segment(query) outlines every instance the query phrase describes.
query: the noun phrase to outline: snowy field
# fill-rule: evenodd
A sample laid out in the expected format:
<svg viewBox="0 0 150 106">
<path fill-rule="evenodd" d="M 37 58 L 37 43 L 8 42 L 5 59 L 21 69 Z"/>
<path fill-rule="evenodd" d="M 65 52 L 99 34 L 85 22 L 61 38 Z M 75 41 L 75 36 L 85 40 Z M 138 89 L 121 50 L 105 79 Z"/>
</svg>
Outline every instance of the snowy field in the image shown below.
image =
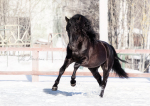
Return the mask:
<svg viewBox="0 0 150 106">
<path fill-rule="evenodd" d="M 96 81 L 93 77 L 84 77 L 78 76 L 76 79 L 78 84 L 74 87 L 70 87 L 70 76 L 63 76 L 58 87 L 58 91 L 52 91 L 51 88 L 56 78 L 56 76 L 40 76 L 40 82 L 31 82 L 31 76 L 5 76 L 1 75 L 0 78 L 0 106 L 150 106 L 150 79 L 146 78 L 133 78 L 125 79 L 113 78 L 109 78 L 108 81 L 103 99 L 99 97 L 100 89 L 97 82 Z"/>
</svg>

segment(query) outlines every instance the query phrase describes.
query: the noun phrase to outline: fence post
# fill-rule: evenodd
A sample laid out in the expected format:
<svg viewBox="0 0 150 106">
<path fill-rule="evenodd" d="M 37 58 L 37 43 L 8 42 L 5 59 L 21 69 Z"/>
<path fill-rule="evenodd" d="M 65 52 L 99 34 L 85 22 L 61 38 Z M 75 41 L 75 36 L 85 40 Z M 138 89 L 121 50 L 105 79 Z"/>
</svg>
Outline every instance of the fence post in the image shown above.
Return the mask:
<svg viewBox="0 0 150 106">
<path fill-rule="evenodd" d="M 33 73 L 37 71 L 39 71 L 39 59 L 38 61 L 39 55 L 39 51 L 33 51 L 32 54 L 32 71 Z M 39 80 L 39 75 L 32 75 L 32 82 L 38 82 Z"/>
</svg>

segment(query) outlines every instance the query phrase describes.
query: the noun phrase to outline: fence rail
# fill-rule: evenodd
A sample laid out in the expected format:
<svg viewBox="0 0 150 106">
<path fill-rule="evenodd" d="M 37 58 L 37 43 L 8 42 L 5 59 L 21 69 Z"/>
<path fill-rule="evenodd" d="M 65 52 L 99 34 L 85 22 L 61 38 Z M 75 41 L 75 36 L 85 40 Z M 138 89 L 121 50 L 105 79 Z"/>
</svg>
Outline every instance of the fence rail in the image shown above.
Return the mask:
<svg viewBox="0 0 150 106">
<path fill-rule="evenodd" d="M 12 47 L 6 47 L 4 48 L 0 48 L 0 51 L 37 51 L 35 52 L 42 51 L 62 51 L 62 52 L 66 51 L 66 48 L 45 48 L 47 47 L 43 48 L 37 48 L 39 47 L 35 48 L 22 47 L 18 48 L 20 47 L 16 48 Z"/>
<path fill-rule="evenodd" d="M 52 71 L 48 72 L 44 71 L 0 71 L 0 75 L 58 75 L 59 73 L 60 72 Z M 150 74 L 148 73 L 128 73 L 129 77 L 150 77 Z M 77 72 L 76 75 L 83 76 L 92 76 L 91 72 Z M 111 71 L 109 77 L 119 77 L 117 76 L 116 75 L 116 74 L 112 72 Z M 64 72 L 63 76 L 64 75 L 72 75 L 73 72 Z M 100 72 L 101 75 L 104 75 L 102 74 L 104 73 Z"/>
<path fill-rule="evenodd" d="M 125 54 L 148 54 L 146 53 L 150 54 L 150 50 L 144 49 L 125 49 L 119 50 L 121 49 L 116 49 L 117 54 L 118 53 Z"/>
<path fill-rule="evenodd" d="M 39 60 L 32 60 L 32 71 L 0 71 L 0 75 L 32 75 L 32 81 L 35 82 L 39 80 L 39 75 L 58 75 L 58 72 L 50 71 L 52 72 L 40 71 L 39 70 Z M 38 58 L 39 56 L 39 51 L 60 51 L 65 52 L 66 50 L 66 48 L 26 48 L 28 47 L 24 48 L 17 48 L 10 47 L 6 48 L 0 48 L 0 51 L 32 51 L 33 58 Z M 131 54 L 145 54 L 150 53 L 150 50 L 145 50 L 141 49 L 131 50 L 130 49 L 118 50 L 117 48 L 116 52 L 118 53 L 125 54 L 123 53 L 128 54 L 128 53 Z M 150 77 L 150 73 L 128 73 L 129 75 L 129 77 Z M 89 72 L 77 72 L 77 75 L 83 75 L 90 76 L 93 75 Z M 70 75 L 73 73 L 71 72 L 65 72 L 64 75 Z M 115 77 L 117 76 L 113 73 L 111 73 L 109 77 Z M 101 75 L 104 73 L 100 73 Z"/>
<path fill-rule="evenodd" d="M 49 48 L 45 47 L 45 48 L 36 47 L 36 48 L 22 47 L 14 48 L 16 47 L 4 47 L 6 48 L 0 47 L 0 51 L 64 51 L 62 52 L 66 51 L 66 48 Z M 135 54 L 139 53 L 137 54 L 143 54 L 150 53 L 150 50 L 148 49 L 116 49 L 117 54 L 118 53 L 127 54 L 129 53 L 130 55 L 131 53 Z"/>
</svg>

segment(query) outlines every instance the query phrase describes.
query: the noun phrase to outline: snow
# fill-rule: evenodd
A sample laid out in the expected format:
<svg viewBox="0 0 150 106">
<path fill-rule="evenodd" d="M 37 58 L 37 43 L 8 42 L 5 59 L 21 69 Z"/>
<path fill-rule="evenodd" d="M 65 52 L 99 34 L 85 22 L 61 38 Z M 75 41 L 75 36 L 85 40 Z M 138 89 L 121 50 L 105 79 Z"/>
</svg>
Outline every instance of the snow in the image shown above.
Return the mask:
<svg viewBox="0 0 150 106">
<path fill-rule="evenodd" d="M 99 87 L 97 82 L 96 81 L 93 77 L 79 76 L 76 78 L 77 82 L 76 86 L 71 88 L 70 83 L 70 76 L 64 76 L 62 77 L 57 91 L 52 91 L 51 88 L 54 83 L 56 76 L 40 76 L 40 82 L 29 82 L 31 81 L 30 76 L 0 76 L 0 106 L 53 106 L 104 106 L 149 106 L 150 104 L 149 97 L 150 99 L 150 79 L 146 78 L 131 78 L 127 79 L 113 78 L 109 78 L 108 81 L 103 98 L 99 98 L 100 91 L 100 87 Z M 9 82 L 7 77 L 11 78 L 11 80 L 9 80 Z"/>
</svg>

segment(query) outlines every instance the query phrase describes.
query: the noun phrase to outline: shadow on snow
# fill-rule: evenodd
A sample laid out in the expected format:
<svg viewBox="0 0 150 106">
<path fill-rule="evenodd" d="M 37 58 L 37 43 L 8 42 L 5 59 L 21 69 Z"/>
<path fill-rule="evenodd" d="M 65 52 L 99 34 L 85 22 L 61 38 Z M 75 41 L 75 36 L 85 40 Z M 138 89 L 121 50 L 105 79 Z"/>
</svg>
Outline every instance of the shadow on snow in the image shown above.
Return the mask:
<svg viewBox="0 0 150 106">
<path fill-rule="evenodd" d="M 60 94 L 61 95 L 67 96 L 71 96 L 79 94 L 82 94 L 82 92 L 68 92 L 62 91 L 56 90 L 58 91 L 52 91 L 52 89 L 43 89 L 43 93 L 44 92 L 47 94 L 55 95 L 56 96 Z"/>
</svg>

